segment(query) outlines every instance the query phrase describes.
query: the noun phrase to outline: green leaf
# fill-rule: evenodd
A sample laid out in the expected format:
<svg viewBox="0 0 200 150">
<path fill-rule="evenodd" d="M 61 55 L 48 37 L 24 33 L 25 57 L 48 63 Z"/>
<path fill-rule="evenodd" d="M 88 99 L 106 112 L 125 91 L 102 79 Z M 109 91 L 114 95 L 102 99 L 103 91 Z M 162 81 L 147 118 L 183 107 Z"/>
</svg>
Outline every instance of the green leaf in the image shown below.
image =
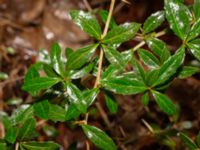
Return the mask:
<svg viewBox="0 0 200 150">
<path fill-rule="evenodd" d="M 18 129 L 17 128 L 12 126 L 13 127 L 10 127 L 6 129 L 6 133 L 5 138 L 9 143 L 14 144 L 16 140 L 18 132 Z"/>
<path fill-rule="evenodd" d="M 70 11 L 70 15 L 74 23 L 78 25 L 80 28 L 91 36 L 97 39 L 101 39 L 101 28 L 98 22 L 94 16 L 90 13 L 82 11 L 75 10 L 71 10 L 73 11 Z"/>
<path fill-rule="evenodd" d="M 200 132 L 199 132 L 196 139 L 197 144 L 200 148 Z"/>
<path fill-rule="evenodd" d="M 145 82 L 148 86 L 152 86 L 157 79 L 158 79 L 159 75 L 159 69 L 153 69 L 155 70 L 150 70 L 145 72 Z"/>
<path fill-rule="evenodd" d="M 110 47 L 103 45 L 103 49 L 105 53 L 105 55 L 108 61 L 112 64 L 117 66 L 121 68 L 124 68 L 125 64 L 124 60 L 120 52 L 118 52 L 115 48 L 111 47 Z"/>
<path fill-rule="evenodd" d="M 140 24 L 136 23 L 125 23 L 125 24 L 118 26 L 114 28 L 110 31 L 108 32 L 106 36 L 103 40 L 102 43 L 105 44 L 119 44 L 129 40 L 133 38 L 139 29 L 140 28 Z"/>
<path fill-rule="evenodd" d="M 7 76 L 9 75 L 3 72 L 0 72 L 0 80 L 4 80 L 8 79 L 9 76 Z"/>
<path fill-rule="evenodd" d="M 82 93 L 81 92 L 74 84 L 70 83 L 68 83 L 67 86 L 67 92 L 70 98 L 70 103 L 74 104 L 80 112 L 85 113 L 87 109 L 87 103 L 83 97 Z"/>
<path fill-rule="evenodd" d="M 83 66 L 86 62 L 88 62 L 94 53 L 96 49 L 98 46 L 98 44 L 92 44 L 94 45 L 90 45 L 86 47 L 79 49 L 70 55 L 70 56 L 67 61 L 67 69 L 78 69 Z"/>
<path fill-rule="evenodd" d="M 144 82 L 145 80 L 145 72 L 143 68 L 137 61 L 135 57 L 134 57 L 132 62 L 134 71 L 136 74 L 137 78 Z"/>
<path fill-rule="evenodd" d="M 0 143 L 0 149 L 2 150 L 6 150 L 6 146 L 7 147 L 6 143 Z"/>
<path fill-rule="evenodd" d="M 196 59 L 200 60 L 200 39 L 195 39 L 195 40 L 188 42 L 188 44 L 187 45 L 190 51 L 194 56 Z"/>
<path fill-rule="evenodd" d="M 175 105 L 173 103 L 168 97 L 163 94 L 159 93 L 161 92 L 156 91 L 152 91 L 152 93 L 154 97 L 156 102 L 159 106 L 162 111 L 169 115 L 173 115 L 177 113 L 177 109 Z"/>
<path fill-rule="evenodd" d="M 12 98 L 7 101 L 6 102 L 7 105 L 19 105 L 23 102 L 22 98 L 16 97 L 14 97 Z"/>
<path fill-rule="evenodd" d="M 147 88 L 144 83 L 135 79 L 124 77 L 126 76 L 118 76 L 112 77 L 112 76 L 108 78 L 106 78 L 102 80 L 101 81 L 102 86 L 106 89 L 115 92 L 113 93 L 128 95 L 142 93 L 147 90 Z"/>
<path fill-rule="evenodd" d="M 187 38 L 187 40 L 191 40 L 199 36 L 200 34 L 200 18 L 198 18 L 196 22 L 195 20 L 195 22 L 191 28 L 191 29 Z"/>
<path fill-rule="evenodd" d="M 74 104 L 70 104 L 67 110 L 66 116 L 66 120 L 69 120 L 76 119 L 81 113 L 76 107 Z"/>
<path fill-rule="evenodd" d="M 101 130 L 93 126 L 87 125 L 82 125 L 82 128 L 87 137 L 99 148 L 103 150 L 117 150 L 117 147 L 111 138 L 105 133 Z"/>
<path fill-rule="evenodd" d="M 152 15 L 148 17 L 144 23 L 143 30 L 144 28 L 144 33 L 148 33 L 152 31 L 153 31 L 163 23 L 165 19 L 165 15 L 164 11 L 157 11 L 157 12 L 152 14 Z"/>
<path fill-rule="evenodd" d="M 160 60 L 162 63 L 170 57 L 170 52 L 165 42 L 162 41 L 156 38 L 150 38 L 146 41 L 148 45 L 148 46 L 160 59 Z"/>
<path fill-rule="evenodd" d="M 49 103 L 49 119 L 55 122 L 60 121 L 60 122 L 64 122 L 66 118 L 65 119 L 66 114 L 66 110 L 60 106 L 58 105 Z"/>
<path fill-rule="evenodd" d="M 64 68 L 62 60 L 62 51 L 60 46 L 56 43 L 55 42 L 52 46 L 50 54 L 51 64 L 54 69 L 60 76 L 64 77 Z"/>
<path fill-rule="evenodd" d="M 53 142 L 38 142 L 32 141 L 30 142 L 26 142 L 20 143 L 20 149 L 21 147 L 24 148 L 26 150 L 59 150 L 59 147 L 61 147 L 57 144 Z"/>
<path fill-rule="evenodd" d="M 159 70 L 159 74 L 157 79 L 153 85 L 154 86 L 159 85 L 164 83 L 168 80 L 176 73 L 178 68 L 180 67 L 184 60 L 185 54 L 185 49 L 182 45 L 182 47 L 180 47 L 174 55 L 168 58 L 170 59 L 166 60 Z"/>
<path fill-rule="evenodd" d="M 185 143 L 184 144 L 188 145 L 187 146 L 190 150 L 194 150 L 198 149 L 197 145 L 185 134 L 184 133 L 180 133 L 179 135 L 181 140 Z"/>
<path fill-rule="evenodd" d="M 70 48 L 66 48 L 65 51 L 65 55 L 67 59 L 68 59 L 73 52 L 74 52 L 73 49 Z"/>
<path fill-rule="evenodd" d="M 191 76 L 196 73 L 200 71 L 199 68 L 191 66 L 184 66 L 181 70 L 178 76 L 178 78 L 183 79 Z"/>
<path fill-rule="evenodd" d="M 106 94 L 103 95 L 105 95 L 106 105 L 110 112 L 114 114 L 117 113 L 118 109 L 118 103 L 117 105 L 116 101 L 114 101 L 111 97 Z"/>
<path fill-rule="evenodd" d="M 19 140 L 22 141 L 26 139 L 30 139 L 30 138 L 33 134 L 35 132 L 36 122 L 33 118 L 31 118 L 27 120 L 26 121 L 19 130 L 18 137 Z"/>
<path fill-rule="evenodd" d="M 59 76 L 54 70 L 51 66 L 52 65 L 47 64 L 43 64 L 43 69 L 45 73 L 48 77 L 54 77 L 59 78 Z"/>
<path fill-rule="evenodd" d="M 23 90 L 33 93 L 31 92 L 37 92 L 41 90 L 47 89 L 51 87 L 57 83 L 61 81 L 60 80 L 59 78 L 43 77 L 38 77 L 31 80 L 28 80 L 28 81 L 24 83 L 23 88 L 22 86 Z"/>
<path fill-rule="evenodd" d="M 194 0 L 194 5 L 193 6 L 195 17 L 196 19 L 200 18 L 200 8 L 199 10 L 200 6 L 200 0 Z"/>
<path fill-rule="evenodd" d="M 99 14 L 103 22 L 106 23 L 108 16 L 109 12 L 105 10 L 101 10 L 100 9 Z M 113 17 L 111 17 L 110 24 L 109 23 L 109 28 L 112 29 L 116 27 L 117 25 Z"/>
<path fill-rule="evenodd" d="M 48 119 L 49 113 L 49 104 L 48 100 L 43 100 L 39 102 L 38 102 L 33 105 L 34 109 L 34 113 L 39 117 L 43 119 Z"/>
<path fill-rule="evenodd" d="M 88 106 L 92 105 L 98 95 L 100 91 L 99 92 L 99 88 L 92 88 L 94 89 L 85 90 L 83 93 L 84 102 L 85 100 L 87 102 L 87 106 Z"/>
<path fill-rule="evenodd" d="M 152 68 L 158 68 L 160 64 L 158 59 L 150 52 L 144 49 L 140 48 L 139 50 L 138 48 L 138 53 L 140 57 L 144 63 L 145 64 L 149 67 Z"/>
<path fill-rule="evenodd" d="M 69 75 L 71 79 L 77 79 L 81 78 L 86 75 L 90 72 L 91 72 L 94 67 L 94 63 L 90 63 L 90 64 L 86 66 L 79 70 L 72 70 L 68 73 L 71 75 Z"/>
<path fill-rule="evenodd" d="M 149 95 L 147 91 L 141 98 L 141 103 L 144 105 L 142 106 L 147 106 L 149 103 Z"/>
<path fill-rule="evenodd" d="M 189 11 L 187 7 L 181 3 L 173 0 L 165 0 L 165 7 L 166 17 L 170 25 L 170 27 L 174 32 L 177 36 L 183 40 L 186 38 L 188 30 L 189 30 L 190 26 L 190 21 L 191 15 L 190 17 Z"/>
</svg>

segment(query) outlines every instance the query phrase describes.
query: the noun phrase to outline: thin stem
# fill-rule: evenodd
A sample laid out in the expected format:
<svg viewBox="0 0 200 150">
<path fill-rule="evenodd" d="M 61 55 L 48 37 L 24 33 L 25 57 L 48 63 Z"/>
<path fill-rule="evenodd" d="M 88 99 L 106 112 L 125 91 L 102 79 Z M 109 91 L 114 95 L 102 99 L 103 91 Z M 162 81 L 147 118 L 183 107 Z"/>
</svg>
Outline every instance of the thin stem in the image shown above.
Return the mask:
<svg viewBox="0 0 200 150">
<path fill-rule="evenodd" d="M 88 141 L 86 141 L 86 150 L 90 150 L 90 146 Z"/>
<path fill-rule="evenodd" d="M 85 5 L 89 12 L 92 12 L 93 11 L 90 5 L 87 0 L 83 0 L 84 5 Z"/>
<path fill-rule="evenodd" d="M 15 145 L 15 150 L 18 150 L 19 149 L 19 145 L 18 141 Z"/>
</svg>

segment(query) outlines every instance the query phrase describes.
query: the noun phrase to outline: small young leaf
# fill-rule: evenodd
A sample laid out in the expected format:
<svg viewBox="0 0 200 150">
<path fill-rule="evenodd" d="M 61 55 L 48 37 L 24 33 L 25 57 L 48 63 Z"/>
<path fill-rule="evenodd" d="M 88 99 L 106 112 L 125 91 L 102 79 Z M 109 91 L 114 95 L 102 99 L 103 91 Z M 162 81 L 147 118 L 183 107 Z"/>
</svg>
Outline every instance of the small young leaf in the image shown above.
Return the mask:
<svg viewBox="0 0 200 150">
<path fill-rule="evenodd" d="M 124 68 L 125 64 L 125 63 L 122 56 L 120 52 L 118 52 L 115 48 L 111 47 L 110 47 L 103 45 L 103 49 L 105 53 L 106 58 L 108 59 L 110 63 L 122 68 Z"/>
<path fill-rule="evenodd" d="M 100 9 L 99 14 L 103 22 L 106 23 L 108 16 L 109 12 L 105 10 L 101 10 Z M 117 26 L 117 25 L 113 17 L 111 17 L 109 28 L 112 29 Z"/>
<path fill-rule="evenodd" d="M 82 128 L 87 137 L 99 148 L 103 150 L 117 150 L 117 147 L 111 138 L 105 133 L 101 130 L 93 126 L 87 125 L 82 125 Z"/>
<path fill-rule="evenodd" d="M 142 66 L 137 62 L 136 57 L 135 59 L 134 57 L 132 62 L 134 71 L 136 74 L 138 79 L 139 79 L 144 82 L 145 80 L 145 72 Z"/>
<path fill-rule="evenodd" d="M 15 127 L 10 127 L 6 129 L 6 133 L 5 138 L 9 143 L 14 144 L 16 140 L 18 132 L 18 129 Z"/>
<path fill-rule="evenodd" d="M 85 101 L 81 92 L 74 84 L 70 83 L 68 83 L 67 86 L 67 92 L 70 98 L 70 102 L 75 105 L 80 112 L 85 113 L 87 109 L 87 102 Z"/>
<path fill-rule="evenodd" d="M 3 72 L 0 72 L 0 80 L 4 80 L 8 79 L 9 76 L 7 76 L 9 75 Z"/>
<path fill-rule="evenodd" d="M 23 90 L 33 93 L 31 92 L 37 92 L 41 90 L 47 89 L 51 87 L 57 83 L 60 82 L 60 79 L 58 78 L 42 77 L 39 77 L 35 78 L 31 80 L 26 81 L 24 84 L 22 88 L 23 88 Z"/>
<path fill-rule="evenodd" d="M 49 119 L 55 122 L 59 121 L 64 122 L 66 118 L 65 119 L 66 113 L 65 109 L 60 106 L 55 104 L 50 104 L 49 102 Z"/>
<path fill-rule="evenodd" d="M 60 76 L 64 77 L 64 68 L 62 60 L 62 54 L 61 47 L 56 43 L 55 42 L 52 46 L 50 54 L 51 64 L 54 69 Z"/>
<path fill-rule="evenodd" d="M 144 23 L 143 30 L 144 28 L 144 33 L 148 33 L 152 31 L 153 31 L 163 23 L 165 19 L 165 15 L 164 11 L 157 11 L 157 12 L 152 14 L 152 15 L 148 17 Z"/>
<path fill-rule="evenodd" d="M 39 102 L 38 102 L 33 105 L 34 109 L 34 113 L 39 117 L 43 119 L 48 119 L 49 113 L 49 104 L 48 100 L 44 100 Z"/>
<path fill-rule="evenodd" d="M 184 66 L 181 70 L 178 76 L 179 79 L 183 79 L 191 76 L 199 71 L 200 71 L 199 68 L 190 66 Z"/>
<path fill-rule="evenodd" d="M 117 113 L 118 107 L 118 103 L 117 105 L 116 101 L 114 101 L 111 97 L 106 94 L 103 95 L 105 95 L 106 105 L 110 112 L 114 114 Z"/>
<path fill-rule="evenodd" d="M 195 17 L 196 19 L 200 18 L 200 8 L 199 10 L 200 6 L 200 0 L 194 0 L 194 5 L 193 6 Z"/>
<path fill-rule="evenodd" d="M 22 141 L 27 138 L 30 138 L 35 131 L 36 123 L 36 121 L 32 118 L 31 118 L 27 120 L 26 121 L 19 130 L 18 137 L 19 140 Z"/>
<path fill-rule="evenodd" d="M 196 58 L 199 60 L 200 60 L 200 39 L 196 39 L 194 40 L 189 42 L 187 45 L 190 51 L 194 56 Z"/>
<path fill-rule="evenodd" d="M 159 70 L 159 75 L 157 79 L 153 85 L 154 86 L 159 85 L 165 83 L 168 79 L 169 81 L 170 77 L 174 75 L 179 67 L 180 67 L 183 62 L 185 55 L 185 49 L 182 45 L 182 47 L 180 47 L 174 55 L 170 57 L 169 58 L 167 61 L 165 61 L 161 68 Z"/>
<path fill-rule="evenodd" d="M 117 77 L 112 77 L 106 78 L 102 80 L 101 81 L 102 86 L 106 89 L 114 92 L 118 94 L 121 94 L 128 95 L 142 93 L 147 90 L 147 89 L 146 85 L 142 82 L 135 79 L 124 77 L 126 76 L 117 76 L 119 77 L 115 76 Z"/>
<path fill-rule="evenodd" d="M 200 18 L 198 18 L 197 21 L 196 20 L 192 27 L 187 38 L 187 40 L 191 40 L 199 36 L 200 34 Z"/>
<path fill-rule="evenodd" d="M 160 64 L 158 59 L 150 52 L 144 49 L 140 48 L 139 50 L 138 48 L 138 53 L 140 57 L 144 63 L 145 64 L 149 67 L 152 68 L 158 68 Z"/>
<path fill-rule="evenodd" d="M 72 19 L 74 22 L 75 23 L 80 27 L 82 27 L 80 28 L 91 36 L 97 39 L 100 39 L 101 37 L 101 28 L 98 22 L 94 16 L 90 13 L 82 11 L 75 10 L 71 10 L 73 11 L 70 11 L 70 15 Z"/>
<path fill-rule="evenodd" d="M 76 107 L 74 104 L 70 104 L 67 110 L 66 115 L 66 120 L 69 120 L 76 119 L 81 113 Z"/>
<path fill-rule="evenodd" d="M 183 40 L 186 38 L 188 30 L 190 27 L 190 19 L 191 17 L 188 12 L 189 12 L 188 8 L 186 6 L 179 2 L 172 0 L 165 0 L 165 7 L 166 17 L 170 25 L 170 27 L 174 32 L 177 36 Z"/>
<path fill-rule="evenodd" d="M 61 147 L 57 144 L 53 142 L 38 142 L 32 141 L 30 142 L 26 142 L 20 143 L 20 148 L 23 148 L 27 150 L 59 150 L 59 147 Z"/>
<path fill-rule="evenodd" d="M 67 69 L 78 69 L 84 65 L 85 63 L 89 61 L 91 57 L 94 53 L 96 49 L 98 46 L 98 44 L 92 44 L 94 45 L 90 45 L 86 47 L 79 49 L 70 55 L 70 56 L 67 61 Z"/>
<path fill-rule="evenodd" d="M 152 93 L 154 97 L 156 102 L 159 106 L 161 110 L 169 115 L 173 115 L 176 114 L 177 110 L 175 105 L 173 103 L 168 97 L 163 94 L 159 93 L 161 92 L 156 91 L 152 91 Z"/>
<path fill-rule="evenodd" d="M 149 95 L 147 91 L 141 98 L 141 101 L 144 106 L 147 106 L 149 102 Z"/>
<path fill-rule="evenodd" d="M 179 135 L 181 140 L 185 143 L 184 144 L 188 145 L 187 146 L 190 150 L 194 150 L 198 149 L 197 145 L 185 134 L 184 133 L 180 133 Z"/>
<path fill-rule="evenodd" d="M 148 45 L 148 46 L 160 59 L 160 60 L 162 63 L 170 57 L 170 52 L 166 44 L 167 43 L 165 43 L 162 41 L 156 38 L 150 38 L 146 41 Z"/>
<path fill-rule="evenodd" d="M 140 26 L 140 24 L 136 23 L 125 23 L 125 24 L 118 26 L 114 28 L 110 31 L 108 32 L 106 36 L 103 40 L 102 43 L 105 44 L 119 44 L 129 40 L 134 37 L 138 30 L 139 30 Z"/>
</svg>

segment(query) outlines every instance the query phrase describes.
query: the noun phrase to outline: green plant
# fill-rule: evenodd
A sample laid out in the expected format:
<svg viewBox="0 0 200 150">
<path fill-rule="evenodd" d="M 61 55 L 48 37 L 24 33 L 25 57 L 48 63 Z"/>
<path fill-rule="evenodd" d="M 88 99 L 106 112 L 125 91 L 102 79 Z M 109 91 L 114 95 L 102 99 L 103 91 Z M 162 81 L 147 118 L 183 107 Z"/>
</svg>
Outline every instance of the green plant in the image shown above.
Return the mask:
<svg viewBox="0 0 200 150">
<path fill-rule="evenodd" d="M 198 72 L 199 68 L 192 66 L 184 66 L 184 60 L 187 49 L 197 60 L 200 60 L 200 40 L 198 37 L 200 33 L 200 12 L 199 10 L 200 4 L 199 0 L 195 0 L 193 7 L 189 8 L 183 4 L 182 0 L 165 0 L 165 5 L 164 10 L 156 12 L 146 19 L 143 25 L 134 22 L 117 25 L 112 17 L 115 0 L 112 0 L 109 12 L 103 10 L 99 11 L 99 15 L 105 24 L 103 33 L 101 27 L 94 15 L 90 12 L 86 12 L 77 10 L 72 10 L 70 15 L 75 24 L 81 27 L 81 29 L 95 39 L 95 43 L 76 50 L 76 51 L 69 48 L 65 48 L 65 58 L 62 54 L 62 50 L 58 44 L 54 43 L 49 55 L 44 56 L 45 60 L 40 61 L 30 67 L 25 77 L 24 82 L 23 89 L 31 94 L 34 98 L 34 102 L 28 105 L 21 105 L 10 117 L 6 114 L 1 114 L 6 131 L 5 137 L 1 140 L 0 149 L 13 149 L 13 147 L 23 149 L 33 150 L 40 149 L 46 149 L 50 150 L 58 149 L 59 145 L 52 142 L 45 142 L 41 143 L 32 141 L 37 135 L 35 131 L 37 124 L 34 116 L 44 120 L 50 120 L 56 122 L 73 122 L 81 127 L 86 136 L 98 147 L 105 150 L 116 150 L 117 147 L 113 140 L 103 131 L 94 126 L 88 124 L 89 108 L 94 105 L 101 111 L 103 110 L 96 99 L 101 91 L 104 95 L 106 100 L 106 104 L 111 113 L 116 113 L 117 109 L 117 104 L 112 98 L 112 94 L 132 95 L 141 94 L 141 101 L 144 106 L 148 105 L 151 94 L 161 110 L 169 116 L 173 116 L 177 115 L 177 106 L 164 93 L 165 89 L 176 79 L 181 79 L 186 78 Z M 172 54 L 167 44 L 158 37 L 167 33 L 170 29 L 183 42 L 174 54 Z M 141 42 L 133 48 L 120 52 L 116 49 L 124 42 L 131 40 L 137 36 L 140 36 Z M 95 77 L 95 83 L 93 87 L 88 87 L 81 83 L 81 79 L 89 74 Z M 165 17 L 169 24 L 170 28 L 157 32 L 158 27 L 165 21 Z M 110 125 L 105 112 L 101 113 L 108 128 Z M 126 65 L 132 66 L 133 70 L 127 72 Z M 148 46 L 150 50 L 143 49 L 144 44 Z M 85 119 L 79 120 L 81 115 L 85 115 Z M 87 150 L 90 146 L 87 142 Z M 46 74 L 41 76 L 41 72 Z"/>
</svg>

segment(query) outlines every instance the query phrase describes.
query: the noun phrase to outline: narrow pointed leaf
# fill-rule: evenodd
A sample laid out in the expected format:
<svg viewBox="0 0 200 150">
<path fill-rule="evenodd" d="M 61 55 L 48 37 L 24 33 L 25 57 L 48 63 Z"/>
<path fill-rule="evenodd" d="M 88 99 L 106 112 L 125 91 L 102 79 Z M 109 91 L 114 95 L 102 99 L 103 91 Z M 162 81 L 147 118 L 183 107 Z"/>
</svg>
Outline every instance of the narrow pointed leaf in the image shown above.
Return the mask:
<svg viewBox="0 0 200 150">
<path fill-rule="evenodd" d="M 94 89 L 90 89 L 83 92 L 83 97 L 85 102 L 86 101 L 87 102 L 87 106 L 88 106 L 92 105 L 99 93 L 100 92 L 98 88 L 92 88 Z"/>
<path fill-rule="evenodd" d="M 64 68 L 62 60 L 62 54 L 61 47 L 56 43 L 55 42 L 52 46 L 50 54 L 51 64 L 54 69 L 57 73 L 63 77 L 64 75 Z"/>
<path fill-rule="evenodd" d="M 145 72 L 145 83 L 149 86 L 151 86 L 155 83 L 159 76 L 159 69 L 153 69 L 155 70 L 150 70 Z"/>
<path fill-rule="evenodd" d="M 34 109 L 34 113 L 39 117 L 43 119 L 48 119 L 49 113 L 49 104 L 48 100 L 44 100 L 39 102 L 38 102 L 33 105 Z"/>
<path fill-rule="evenodd" d="M 140 27 L 140 24 L 136 23 L 125 23 L 125 24 L 118 26 L 114 28 L 110 31 L 108 32 L 106 36 L 103 40 L 102 43 L 107 44 L 119 44 L 129 40 L 133 38 L 138 31 Z"/>
<path fill-rule="evenodd" d="M 121 94 L 128 95 L 142 93 L 147 90 L 147 88 L 144 83 L 135 79 L 129 78 L 122 76 L 116 76 L 112 77 L 106 78 L 101 81 L 102 86 L 106 89 L 114 92 L 118 94 Z"/>
<path fill-rule="evenodd" d="M 174 32 L 177 36 L 183 40 L 186 38 L 188 30 L 190 26 L 190 21 L 191 15 L 190 17 L 189 11 L 187 7 L 181 3 L 173 0 L 165 0 L 165 7 L 166 17 L 170 25 L 170 27 Z"/>
<path fill-rule="evenodd" d="M 158 68 L 160 64 L 158 59 L 150 52 L 144 49 L 140 48 L 138 51 L 138 53 L 140 57 L 144 63 L 145 64 L 149 67 L 152 68 Z"/>
<path fill-rule="evenodd" d="M 200 39 L 196 39 L 194 40 L 189 42 L 187 45 L 190 51 L 194 56 L 196 59 L 200 60 Z"/>
<path fill-rule="evenodd" d="M 75 10 L 71 10 L 73 11 L 70 11 L 70 15 L 74 23 L 76 23 L 80 28 L 91 36 L 97 39 L 100 39 L 101 37 L 101 28 L 98 22 L 94 16 L 90 13 L 82 11 Z"/>
<path fill-rule="evenodd" d="M 181 70 L 178 76 L 179 79 L 183 79 L 191 76 L 196 73 L 200 71 L 199 68 L 191 66 L 184 66 Z"/>
<path fill-rule="evenodd" d="M 147 106 L 149 103 L 149 95 L 147 91 L 141 98 L 141 103 L 145 106 Z"/>
<path fill-rule="evenodd" d="M 38 142 L 32 141 L 30 142 L 24 142 L 20 144 L 20 147 L 23 147 L 24 149 L 31 150 L 59 150 L 59 147 L 61 147 L 57 144 L 53 142 Z"/>
<path fill-rule="evenodd" d="M 197 136 L 196 141 L 199 147 L 200 147 L 200 131 Z"/>
<path fill-rule="evenodd" d="M 18 129 L 15 127 L 10 127 L 6 129 L 6 133 L 5 138 L 9 143 L 14 144 L 16 140 L 18 132 Z"/>
<path fill-rule="evenodd" d="M 111 138 L 105 133 L 101 130 L 93 126 L 87 125 L 82 125 L 82 128 L 86 136 L 99 148 L 103 150 L 117 150 L 117 147 Z"/>
<path fill-rule="evenodd" d="M 184 133 L 180 133 L 179 136 L 181 140 L 182 140 L 185 145 L 187 145 L 187 146 L 190 150 L 194 150 L 198 149 L 197 145 L 185 134 Z"/>
<path fill-rule="evenodd" d="M 118 103 L 117 105 L 116 101 L 114 101 L 111 97 L 106 94 L 104 94 L 105 96 L 106 105 L 110 112 L 114 114 L 115 113 L 117 113 L 118 107 Z"/>
<path fill-rule="evenodd" d="M 58 105 L 54 104 L 49 104 L 49 119 L 55 122 L 60 121 L 60 122 L 64 122 L 66 118 L 66 113 L 65 109 Z"/>
<path fill-rule="evenodd" d="M 148 17 L 144 23 L 143 30 L 144 28 L 144 33 L 148 33 L 152 31 L 153 31 L 163 23 L 165 19 L 165 15 L 164 11 L 157 11 L 157 12 L 152 14 L 152 15 Z"/>
<path fill-rule="evenodd" d="M 45 73 L 48 77 L 54 77 L 59 78 L 59 76 L 55 71 L 51 65 L 47 64 L 43 64 L 43 69 Z"/>
<path fill-rule="evenodd" d="M 194 5 L 193 6 L 195 17 L 196 19 L 200 18 L 200 8 L 199 10 L 200 6 L 200 0 L 194 0 Z"/>
<path fill-rule="evenodd" d="M 175 74 L 177 70 L 181 65 L 183 62 L 185 55 L 185 49 L 183 46 L 179 48 L 176 53 L 172 56 L 165 62 L 164 63 L 160 69 L 159 68 L 159 72 L 158 79 L 155 81 L 154 86 L 164 83 L 168 80 Z"/>
<path fill-rule="evenodd" d="M 187 40 L 191 40 L 199 36 L 200 34 L 200 18 L 198 18 L 197 21 L 196 20 L 192 27 L 187 38 Z"/>
<path fill-rule="evenodd" d="M 7 150 L 7 148 L 5 147 L 7 147 L 6 143 L 0 143 L 0 149 L 3 150 Z"/>
<path fill-rule="evenodd" d="M 103 22 L 106 23 L 108 16 L 109 12 L 105 10 L 101 10 L 100 9 L 99 14 Z M 117 25 L 113 17 L 111 17 L 109 28 L 112 29 L 117 26 Z"/>
<path fill-rule="evenodd" d="M 162 63 L 170 57 L 170 52 L 165 42 L 162 41 L 156 38 L 149 38 L 148 40 L 147 38 L 147 43 L 149 48 L 160 58 L 160 60 Z"/>
<path fill-rule="evenodd" d="M 98 46 L 98 44 L 93 44 L 95 45 L 90 45 L 86 47 L 79 49 L 70 55 L 70 56 L 67 61 L 67 69 L 78 69 L 83 66 L 86 62 L 88 62 L 94 53 L 96 49 Z"/>
<path fill-rule="evenodd" d="M 66 120 L 69 120 L 76 119 L 81 113 L 74 104 L 70 104 L 67 110 L 66 115 Z"/>
<path fill-rule="evenodd" d="M 145 80 L 145 72 L 142 66 L 137 62 L 136 58 L 135 57 L 132 62 L 134 71 L 136 74 L 138 79 L 139 79 L 144 82 Z"/>
<path fill-rule="evenodd" d="M 60 82 L 60 79 L 58 78 L 42 77 L 38 77 L 31 80 L 28 80 L 28 81 L 24 83 L 23 88 L 23 90 L 30 92 L 37 92 L 41 90 L 47 89 L 51 87 L 57 83 Z"/>
<path fill-rule="evenodd" d="M 169 115 L 173 115 L 176 114 L 177 110 L 175 105 L 173 103 L 168 97 L 163 94 L 159 93 L 161 92 L 156 91 L 152 91 L 152 93 L 154 97 L 156 102 L 162 111 Z"/>
</svg>

